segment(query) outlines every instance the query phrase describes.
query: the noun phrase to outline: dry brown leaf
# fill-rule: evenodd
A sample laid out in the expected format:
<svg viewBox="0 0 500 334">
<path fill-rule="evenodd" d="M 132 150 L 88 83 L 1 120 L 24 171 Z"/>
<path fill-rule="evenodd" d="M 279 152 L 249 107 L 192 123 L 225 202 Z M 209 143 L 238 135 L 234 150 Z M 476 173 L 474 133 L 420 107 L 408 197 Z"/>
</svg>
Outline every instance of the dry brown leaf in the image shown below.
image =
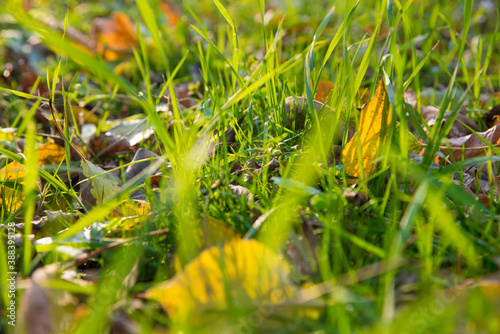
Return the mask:
<svg viewBox="0 0 500 334">
<path fill-rule="evenodd" d="M 479 126 L 473 121 L 463 114 L 459 113 L 456 117 L 456 119 L 451 128 L 447 136 L 449 138 L 454 138 L 468 135 L 472 133 L 466 126 L 461 123 L 462 122 L 475 131 L 480 131 Z M 434 126 L 439 112 L 438 108 L 431 106 L 426 106 L 421 108 L 421 114 L 427 122 L 430 127 Z M 447 112 L 444 116 L 441 127 L 445 126 L 451 113 Z"/>
<path fill-rule="evenodd" d="M 89 150 L 95 155 L 106 156 L 111 156 L 115 155 L 120 152 L 126 152 L 130 151 L 130 142 L 126 137 L 122 136 L 117 136 L 110 132 L 106 132 L 96 136 L 94 136 L 89 139 L 88 146 Z"/>
<path fill-rule="evenodd" d="M 442 148 L 441 150 L 445 155 L 453 157 L 454 161 L 459 161 L 487 154 L 487 146 L 479 137 L 474 134 L 469 135 L 456 138 L 451 138 L 446 140 L 451 148 L 457 148 L 454 150 Z M 478 134 L 492 144 L 496 144 L 500 143 L 500 126 L 497 125 L 484 132 L 478 132 Z M 464 150 L 459 148 L 469 148 Z"/>
</svg>

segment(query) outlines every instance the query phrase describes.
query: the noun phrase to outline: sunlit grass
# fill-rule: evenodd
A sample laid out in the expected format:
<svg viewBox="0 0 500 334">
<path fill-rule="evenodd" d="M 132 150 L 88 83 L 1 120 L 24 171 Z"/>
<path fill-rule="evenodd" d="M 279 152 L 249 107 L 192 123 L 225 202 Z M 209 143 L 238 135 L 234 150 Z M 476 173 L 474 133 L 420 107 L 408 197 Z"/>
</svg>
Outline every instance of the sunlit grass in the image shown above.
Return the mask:
<svg viewBox="0 0 500 334">
<path fill-rule="evenodd" d="M 465 100 L 473 109 L 481 109 L 480 93 L 500 84 L 499 63 L 495 60 L 498 23 L 488 32 L 474 26 L 481 19 L 474 13 L 472 0 L 457 4 L 438 3 L 430 7 L 423 2 L 373 1 L 310 4 L 286 2 L 267 23 L 266 1 L 244 1 L 239 5 L 249 12 L 238 12 L 238 4 L 218 1 L 184 2 L 187 15 L 179 29 L 189 34 L 190 43 L 175 39 L 163 24 L 157 1 L 137 1 L 131 5 L 137 17 L 138 47 L 132 51 L 131 61 L 136 70 L 134 79 L 123 77 L 114 72 L 113 64 L 83 52 L 59 32 L 45 26 L 21 8 L 17 0 L 5 5 L 4 11 L 14 19 L 18 27 L 36 35 L 59 56 L 56 67 L 47 70 L 52 101 L 57 93 L 65 98 L 58 114 L 68 117 L 68 104 L 122 99 L 130 103 L 129 109 L 153 125 L 155 142 L 149 148 L 162 154 L 153 166 L 123 185 L 120 191 L 89 210 L 81 208 L 81 219 L 53 238 L 53 244 L 39 248 L 26 241 L 37 205 L 37 180 L 41 178 L 49 190 L 68 197 L 68 213 L 80 207 L 75 184 L 63 183 L 57 174 L 37 166 L 34 113 L 47 99 L 2 88 L 1 94 L 15 95 L 24 116 L 13 123 L 18 129 L 17 138 L 25 137 L 24 158 L 2 146 L 0 152 L 10 160 L 22 163 L 31 174 L 23 182 L 24 206 L 14 214 L 3 205 L 1 215 L 4 222 L 25 222 L 21 273 L 26 279 L 42 259 L 33 252 L 53 252 L 54 263 L 58 259 L 56 246 L 80 237 L 83 229 L 108 220 L 111 213 L 159 167 L 164 177 L 157 190 L 147 183 L 144 191 L 153 211 L 147 222 L 126 236 L 131 238 L 98 259 L 101 267 L 100 279 L 85 301 L 85 318 L 71 324 L 73 332 L 106 332 L 119 307 L 146 332 L 167 326 L 194 333 L 188 324 L 174 324 L 155 302 L 142 300 L 144 309 L 133 308 L 132 301 L 150 287 L 173 276 L 174 272 L 196 258 L 205 247 L 197 241 L 198 230 L 206 228 L 206 217 L 216 218 L 242 235 L 256 239 L 279 253 L 307 238 L 304 228 L 305 218 L 316 222 L 317 247 L 310 277 L 295 274 L 293 283 L 326 286 L 316 299 L 323 302 L 318 321 L 298 318 L 288 327 L 282 322 L 282 332 L 369 332 L 400 333 L 404 331 L 425 333 L 445 328 L 461 330 L 472 324 L 492 333 L 499 327 L 488 293 L 474 290 L 470 298 L 450 289 L 470 278 L 478 279 L 498 270 L 494 260 L 499 251 L 498 207 L 493 190 L 489 192 L 490 206 L 484 205 L 452 181 L 455 173 L 460 173 L 476 163 L 490 163 L 490 179 L 496 178 L 491 162 L 500 160 L 495 156 L 477 158 L 435 170 L 430 166 Z M 386 136 L 389 144 L 381 154 L 377 171 L 358 180 L 355 188 L 366 196 L 366 201 L 354 205 L 346 199 L 347 179 L 340 160 L 332 164 L 334 145 L 346 146 L 349 122 L 359 123 L 360 88 L 367 88 L 372 97 L 379 78 L 384 79 L 394 117 Z M 176 98 L 170 99 L 171 114 L 156 111 L 164 94 L 175 96 L 176 84 L 189 80 L 188 66 L 196 67 L 202 96 L 197 106 L 185 110 Z M 446 87 L 436 124 L 451 110 L 446 126 L 429 129 L 418 113 L 424 88 L 440 89 Z M 304 97 L 307 113 L 304 129 L 288 129 L 285 97 Z M 93 92 L 81 100 L 72 88 L 80 78 L 75 77 L 66 92 L 57 82 L 68 83 L 67 62 L 94 83 Z M 411 120 L 426 149 L 420 164 L 411 159 L 408 152 L 412 144 L 407 119 Z M 313 101 L 320 80 L 332 82 L 334 89 L 322 111 L 316 109 Z M 252 195 L 252 202 L 231 192 L 229 184 L 245 186 Z M 402 97 L 410 88 L 416 93 L 417 106 L 414 110 Z M 485 319 L 480 321 L 470 310 L 476 305 L 485 309 Z M 280 173 L 269 171 L 268 165 L 273 158 L 279 160 Z M 161 237 L 147 236 L 152 230 L 168 229 L 168 234 Z M 6 250 L 0 246 L 0 268 L 5 268 Z M 456 325 L 456 312 L 467 314 L 466 322 Z M 66 143 L 66 167 L 70 176 L 70 146 Z M 84 245 L 89 249 L 107 246 L 106 241 Z M 164 82 L 155 82 L 150 73 L 160 71 Z M 67 138 L 71 136 L 68 121 L 63 127 Z M 444 311 L 431 311 L 438 300 Z M 74 20 L 74 13 L 66 13 L 66 22 Z M 233 138 L 226 137 L 227 129 L 233 129 Z M 448 40 L 442 38 L 443 31 L 449 32 Z M 8 299 L 2 288 L 2 303 Z M 230 322 L 232 309 L 225 310 Z M 243 173 L 234 173 L 240 164 Z M 143 269 L 150 265 L 154 274 Z M 464 309 L 456 305 L 460 299 Z"/>
</svg>

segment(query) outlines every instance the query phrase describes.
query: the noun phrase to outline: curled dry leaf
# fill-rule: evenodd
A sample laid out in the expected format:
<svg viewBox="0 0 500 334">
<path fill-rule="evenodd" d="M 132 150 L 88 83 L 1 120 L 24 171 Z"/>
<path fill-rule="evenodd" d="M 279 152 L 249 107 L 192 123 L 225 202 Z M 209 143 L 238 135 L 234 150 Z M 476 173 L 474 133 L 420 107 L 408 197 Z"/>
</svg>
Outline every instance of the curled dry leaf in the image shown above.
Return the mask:
<svg viewBox="0 0 500 334">
<path fill-rule="evenodd" d="M 356 133 L 347 144 L 344 148 L 342 154 L 346 174 L 357 178 L 361 176 L 361 165 L 365 174 L 365 177 L 371 175 L 374 171 L 377 165 L 374 161 L 379 155 L 386 142 L 385 135 L 392 120 L 392 114 L 384 83 L 381 78 L 378 84 L 376 92 L 372 100 L 362 108 L 360 115 L 359 127 Z M 360 154 L 363 161 L 357 160 Z M 354 183 L 349 178 L 347 183 Z M 358 152 L 358 143 L 361 150 L 361 152 Z"/>
<path fill-rule="evenodd" d="M 451 128 L 447 136 L 449 138 L 454 138 L 464 136 L 471 134 L 471 132 L 462 122 L 475 131 L 480 131 L 479 126 L 473 121 L 463 114 L 459 113 L 456 117 L 456 119 Z M 433 127 L 434 126 L 439 112 L 438 108 L 431 106 L 426 106 L 421 108 L 421 114 L 427 122 L 429 126 Z M 446 112 L 444 116 L 441 127 L 444 127 L 448 121 L 448 119 L 451 114 L 450 112 Z"/>
<path fill-rule="evenodd" d="M 88 143 L 88 147 L 95 155 L 108 156 L 112 156 L 120 152 L 125 152 L 130 150 L 130 143 L 127 138 L 121 136 L 117 136 L 109 132 L 100 134 L 99 136 L 94 136 L 90 139 Z"/>
<path fill-rule="evenodd" d="M 176 274 L 173 278 L 145 292 L 147 297 L 159 301 L 175 323 L 184 323 L 188 321 L 193 325 L 202 327 L 210 324 L 216 315 L 221 317 L 225 315 L 227 320 L 231 319 L 231 311 L 249 309 L 253 309 L 262 305 L 277 303 L 292 298 L 297 288 L 289 282 L 288 276 L 290 272 L 288 264 L 275 253 L 264 245 L 255 240 L 236 239 L 220 248 L 215 246 L 204 251 L 194 260 L 184 267 L 183 271 Z"/>
<path fill-rule="evenodd" d="M 454 161 L 459 161 L 487 154 L 488 149 L 484 142 L 475 134 L 470 134 L 470 135 L 454 138 L 447 139 L 446 141 L 451 148 L 455 148 L 455 150 L 442 147 L 441 151 L 446 155 L 453 157 Z M 492 144 L 496 144 L 500 143 L 500 126 L 497 125 L 484 132 L 478 132 L 478 134 Z M 436 159 L 440 159 L 437 156 Z"/>
</svg>

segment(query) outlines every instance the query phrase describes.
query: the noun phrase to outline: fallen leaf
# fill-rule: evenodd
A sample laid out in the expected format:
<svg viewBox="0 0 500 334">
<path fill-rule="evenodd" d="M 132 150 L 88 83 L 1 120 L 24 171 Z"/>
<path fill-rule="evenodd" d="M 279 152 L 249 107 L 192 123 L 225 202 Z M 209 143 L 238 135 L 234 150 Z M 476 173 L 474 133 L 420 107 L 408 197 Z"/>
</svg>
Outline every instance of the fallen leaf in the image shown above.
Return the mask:
<svg viewBox="0 0 500 334">
<path fill-rule="evenodd" d="M 475 134 L 470 134 L 470 135 L 454 138 L 446 139 L 443 147 L 447 142 L 451 148 L 455 148 L 455 150 L 444 148 L 440 149 L 445 155 L 452 156 L 455 162 L 486 154 L 488 150 L 484 142 Z M 497 125 L 484 132 L 478 132 L 478 134 L 492 144 L 496 144 L 500 143 L 500 126 Z M 439 160 L 439 156 L 435 158 Z M 466 148 L 463 150 L 460 148 Z"/>
<path fill-rule="evenodd" d="M 171 27 L 176 27 L 181 15 L 181 11 L 173 1 L 166 0 L 162 0 L 160 3 L 160 8 L 161 10 L 165 15 Z"/>
<path fill-rule="evenodd" d="M 480 131 L 479 126 L 473 121 L 463 114 L 457 114 L 455 122 L 453 123 L 449 132 L 447 135 L 448 138 L 454 138 L 464 136 L 471 134 L 471 132 L 462 122 L 475 131 Z M 427 122 L 429 126 L 433 127 L 437 118 L 439 112 L 438 108 L 431 106 L 426 106 L 421 108 L 421 114 Z M 451 113 L 447 112 L 444 116 L 441 127 L 445 126 Z"/>
<path fill-rule="evenodd" d="M 238 233 L 226 223 L 220 220 L 208 217 L 202 221 L 202 229 L 199 229 L 199 237 L 204 239 L 205 246 L 208 247 L 214 246 L 218 244 L 222 244 L 227 243 L 235 239 L 241 238 L 241 235 Z"/>
<path fill-rule="evenodd" d="M 6 166 L 0 169 L 0 204 L 3 208 L 4 204 L 8 211 L 13 212 L 19 209 L 24 204 L 25 197 L 22 191 L 19 187 L 21 183 L 21 179 L 25 176 L 25 166 L 16 161 L 10 163 Z"/>
<path fill-rule="evenodd" d="M 136 32 L 130 18 L 125 14 L 121 12 L 114 12 L 111 18 L 98 18 L 93 21 L 93 39 L 96 51 L 102 54 L 105 60 L 112 61 L 116 60 L 121 57 L 123 53 L 128 51 L 137 46 Z"/>
<path fill-rule="evenodd" d="M 90 151 L 94 153 L 94 155 L 105 156 L 112 156 L 117 154 L 121 152 L 126 152 L 130 150 L 130 143 L 126 137 L 114 135 L 114 134 L 110 132 L 106 132 L 99 135 L 91 137 L 88 142 L 88 147 Z"/>
<path fill-rule="evenodd" d="M 319 81 L 318 86 L 314 99 L 321 102 L 325 103 L 330 94 L 333 90 L 334 89 L 334 85 L 332 82 L 328 81 Z"/>
<path fill-rule="evenodd" d="M 41 145 L 37 148 L 38 152 L 38 163 L 40 166 L 49 165 L 57 165 L 61 163 L 65 156 L 65 149 L 61 146 L 57 144 L 53 143 L 46 143 Z"/>
<path fill-rule="evenodd" d="M 81 163 L 82 170 L 81 183 L 81 195 L 83 204 L 88 208 L 95 206 L 104 202 L 119 191 L 121 186 L 121 182 L 117 177 L 110 173 L 106 173 L 103 169 L 86 160 L 82 160 Z"/>
<path fill-rule="evenodd" d="M 147 159 L 156 158 L 159 156 L 154 153 L 144 148 L 139 148 L 135 154 L 131 162 L 137 162 L 130 165 L 125 169 L 124 176 L 126 181 L 130 180 L 137 175 L 150 166 L 155 160 L 144 161 L 140 161 Z M 143 179 L 147 179 L 147 176 L 144 176 Z"/>
<path fill-rule="evenodd" d="M 484 116 L 485 121 L 488 126 L 490 127 L 498 123 L 498 117 L 500 114 L 500 104 L 492 107 L 489 110 Z"/>
<path fill-rule="evenodd" d="M 20 187 L 22 184 L 22 179 L 26 174 L 24 165 L 16 161 L 13 161 L 1 169 L 0 170 L 0 205 L 5 204 L 10 211 L 14 211 L 19 209 L 23 205 L 25 197 Z M 54 143 L 47 143 L 37 147 L 38 157 L 38 166 L 53 165 L 57 165 L 61 162 L 65 155 L 64 148 Z"/>
<path fill-rule="evenodd" d="M 357 178 L 361 177 L 361 171 L 360 166 L 361 164 L 366 177 L 372 174 L 377 166 L 374 161 L 378 156 L 385 143 L 385 135 L 392 120 L 392 114 L 384 83 L 381 78 L 378 84 L 376 92 L 372 100 L 364 106 L 360 113 L 359 129 L 356 133 L 346 145 L 343 150 L 342 155 L 344 163 L 344 170 L 346 174 Z M 361 151 L 362 163 L 358 159 L 358 139 Z M 353 180 L 348 179 L 348 183 L 354 183 Z"/>
<path fill-rule="evenodd" d="M 156 287 L 149 289 L 146 293 L 147 298 L 154 299 L 160 302 L 175 323 L 187 321 L 207 324 L 211 321 L 209 316 L 221 315 L 226 311 L 228 316 L 235 309 L 254 308 L 267 303 L 277 303 L 285 299 L 291 298 L 296 291 L 296 287 L 289 282 L 288 277 L 290 270 L 289 265 L 270 249 L 253 239 L 237 239 L 220 248 L 215 246 L 204 251 L 194 260 L 185 266 L 184 270 L 165 282 Z"/>
<path fill-rule="evenodd" d="M 124 120 L 119 120 L 117 125 L 108 131 L 106 132 L 115 136 L 120 137 L 124 137 L 128 139 L 130 146 L 134 146 L 149 138 L 154 132 L 153 127 L 149 123 L 147 117 L 142 119 Z"/>
<path fill-rule="evenodd" d="M 25 174 L 25 169 L 24 165 L 16 161 L 13 161 L 6 166 L 1 169 L 0 170 L 0 181 L 15 181 L 20 179 L 24 177 L 26 173 Z"/>
</svg>

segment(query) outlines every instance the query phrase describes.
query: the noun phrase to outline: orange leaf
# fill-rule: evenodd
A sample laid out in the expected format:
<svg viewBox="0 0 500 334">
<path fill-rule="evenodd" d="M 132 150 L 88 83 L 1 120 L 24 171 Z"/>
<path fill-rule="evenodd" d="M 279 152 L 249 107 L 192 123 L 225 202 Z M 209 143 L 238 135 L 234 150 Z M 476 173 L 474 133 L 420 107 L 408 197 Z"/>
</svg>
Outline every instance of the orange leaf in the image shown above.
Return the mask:
<svg viewBox="0 0 500 334">
<path fill-rule="evenodd" d="M 171 1 L 165 0 L 164 0 L 160 2 L 160 8 L 161 10 L 165 15 L 169 23 L 172 27 L 176 27 L 181 15 L 179 8 Z"/>
<path fill-rule="evenodd" d="M 315 100 L 321 101 L 321 102 L 325 103 L 329 95 L 333 90 L 334 89 L 334 85 L 332 82 L 328 81 L 319 81 L 318 86 L 315 97 Z"/>
<path fill-rule="evenodd" d="M 122 52 L 127 51 L 137 46 L 136 32 L 130 18 L 125 14 L 121 12 L 113 13 L 112 18 L 101 18 L 94 20 L 94 36 L 98 52 L 103 54 L 104 58 L 109 61 L 113 61 L 119 58 Z"/>
</svg>

